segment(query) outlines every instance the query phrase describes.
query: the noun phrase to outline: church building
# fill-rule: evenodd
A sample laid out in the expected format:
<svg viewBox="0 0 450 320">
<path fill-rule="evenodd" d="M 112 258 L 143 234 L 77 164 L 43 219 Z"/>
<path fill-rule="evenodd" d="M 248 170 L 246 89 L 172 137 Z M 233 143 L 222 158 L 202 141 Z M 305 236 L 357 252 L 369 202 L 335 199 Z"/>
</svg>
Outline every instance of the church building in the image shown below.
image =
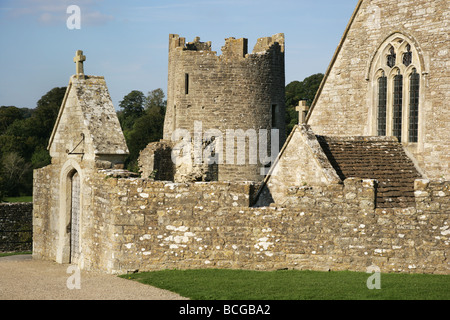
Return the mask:
<svg viewBox="0 0 450 320">
<path fill-rule="evenodd" d="M 450 100 L 450 41 L 449 30 L 450 8 L 447 0 L 428 1 L 424 0 L 360 0 L 357 6 L 328 68 L 323 82 L 307 116 L 306 122 L 317 135 L 356 136 L 394 136 L 401 142 L 410 156 L 415 161 L 423 176 L 432 179 L 443 178 L 450 179 L 450 147 L 450 109 L 448 104 Z"/>
<path fill-rule="evenodd" d="M 450 178 L 450 130 L 450 109 L 447 104 L 450 99 L 450 43 L 448 22 L 450 13 L 448 1 L 404 0 L 389 1 L 383 0 L 360 0 L 350 20 L 326 72 L 317 94 L 309 110 L 300 104 L 297 111 L 304 111 L 302 122 L 292 132 L 265 181 L 265 199 L 261 204 L 284 201 L 285 189 L 293 185 L 329 185 L 353 177 L 378 180 L 378 207 L 408 207 L 414 204 L 414 180 L 421 178 L 434 180 Z"/>
</svg>

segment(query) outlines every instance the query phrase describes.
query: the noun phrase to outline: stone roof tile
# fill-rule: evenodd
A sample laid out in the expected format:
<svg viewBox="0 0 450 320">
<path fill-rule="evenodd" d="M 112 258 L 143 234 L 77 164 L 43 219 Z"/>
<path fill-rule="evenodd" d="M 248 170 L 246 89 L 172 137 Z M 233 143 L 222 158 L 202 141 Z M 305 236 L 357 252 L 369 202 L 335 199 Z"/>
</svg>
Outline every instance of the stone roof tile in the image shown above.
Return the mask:
<svg viewBox="0 0 450 320">
<path fill-rule="evenodd" d="M 319 142 L 327 157 L 341 179 L 344 180 L 351 177 L 356 177 L 364 179 L 374 179 L 378 180 L 377 196 L 377 207 L 384 208 L 401 207 L 399 208 L 415 206 L 414 189 L 414 179 L 422 178 L 412 161 L 406 154 L 401 143 L 390 137 L 339 137 L 317 136 Z"/>
</svg>

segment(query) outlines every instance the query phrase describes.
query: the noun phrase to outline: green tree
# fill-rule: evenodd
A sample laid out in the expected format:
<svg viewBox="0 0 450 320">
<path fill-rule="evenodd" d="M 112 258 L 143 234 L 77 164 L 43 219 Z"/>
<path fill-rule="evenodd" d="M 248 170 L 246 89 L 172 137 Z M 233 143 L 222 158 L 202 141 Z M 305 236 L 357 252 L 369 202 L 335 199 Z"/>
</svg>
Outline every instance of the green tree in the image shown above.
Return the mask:
<svg viewBox="0 0 450 320">
<path fill-rule="evenodd" d="M 144 114 L 144 110 L 145 96 L 142 92 L 137 90 L 133 90 L 123 98 L 123 100 L 119 102 L 120 111 L 118 114 L 119 120 L 122 127 L 122 130 L 126 131 L 132 129 L 134 122 Z"/>
<path fill-rule="evenodd" d="M 9 196 L 19 196 L 26 185 L 25 177 L 29 174 L 31 168 L 31 164 L 26 162 L 18 153 L 14 152 L 10 152 L 3 156 L 2 161 L 2 173 L 3 186 L 5 193 Z"/>
<path fill-rule="evenodd" d="M 51 163 L 51 159 L 50 155 L 48 151 L 43 145 L 39 145 L 34 151 L 31 157 L 31 162 L 33 169 L 41 168 L 50 164 Z"/>
<path fill-rule="evenodd" d="M 65 87 L 58 87 L 52 89 L 43 96 L 37 103 L 36 107 L 32 112 L 30 117 L 16 120 L 8 126 L 7 130 L 0 137 L 0 151 L 4 154 L 10 151 L 18 152 L 28 163 L 30 160 L 37 147 L 46 148 L 57 117 L 66 89 Z M 24 114 L 28 109 L 24 109 Z"/>
<path fill-rule="evenodd" d="M 24 137 L 19 137 L 9 134 L 2 134 L 4 135 L 0 135 L 0 161 L 3 156 L 10 152 L 15 152 L 21 154 L 23 154 L 25 149 L 25 142 L 23 138 Z"/>
<path fill-rule="evenodd" d="M 166 102 L 164 93 L 162 89 L 157 89 L 150 91 L 146 97 L 139 91 L 133 91 L 125 97 L 120 104 L 122 110 L 118 112 L 124 135 L 130 152 L 126 162 L 126 166 L 128 170 L 138 172 L 138 166 L 137 161 L 140 152 L 146 147 L 148 143 L 158 141 L 163 138 L 163 130 Z"/>
<path fill-rule="evenodd" d="M 0 177 L 0 202 L 2 202 L 2 201 L 6 195 L 6 189 L 4 185 L 4 179 L 1 174 Z M 1 171 L 1 165 L 0 167 L 0 173 Z"/>
<path fill-rule="evenodd" d="M 136 120 L 132 130 L 129 132 L 127 144 L 130 152 L 129 159 L 130 166 L 129 167 L 130 170 L 135 171 L 140 151 L 141 151 L 151 142 L 159 141 L 163 135 L 163 131 L 164 117 L 158 109 L 154 107 L 150 108 L 152 109 L 147 110 L 146 114 L 140 118 Z"/>
<path fill-rule="evenodd" d="M 286 116 L 287 134 L 289 134 L 294 126 L 298 123 L 299 119 L 298 116 L 298 112 L 294 109 L 298 104 L 300 100 L 306 100 L 307 106 L 311 106 L 320 85 L 324 76 L 321 72 L 310 76 L 306 78 L 302 81 L 294 81 L 290 83 L 286 86 L 285 92 Z"/>
<path fill-rule="evenodd" d="M 39 138 L 43 138 L 44 142 L 48 142 L 58 115 L 59 111 L 61 105 L 66 91 L 66 87 L 57 87 L 52 89 L 43 96 L 41 98 L 37 103 L 37 105 L 28 124 L 34 128 L 34 135 Z"/>
<path fill-rule="evenodd" d="M 24 112 L 19 108 L 12 106 L 6 107 L 8 106 L 1 106 L 0 109 L 0 134 L 3 134 L 8 128 L 11 124 L 17 120 L 20 120 L 24 118 Z"/>
<path fill-rule="evenodd" d="M 32 189 L 33 178 L 31 169 L 41 167 L 50 163 L 50 157 L 46 148 L 57 117 L 58 113 L 66 91 L 66 87 L 58 87 L 50 90 L 38 101 L 35 109 L 8 107 L 0 107 L 0 162 L 2 165 L 0 172 L 3 187 L 2 192 L 4 196 L 25 195 L 31 195 Z"/>
<path fill-rule="evenodd" d="M 149 92 L 145 100 L 145 106 L 144 106 L 146 110 L 150 109 L 153 107 L 157 107 L 161 109 L 164 115 L 167 102 L 165 99 L 165 95 L 163 89 L 159 88 Z"/>
</svg>

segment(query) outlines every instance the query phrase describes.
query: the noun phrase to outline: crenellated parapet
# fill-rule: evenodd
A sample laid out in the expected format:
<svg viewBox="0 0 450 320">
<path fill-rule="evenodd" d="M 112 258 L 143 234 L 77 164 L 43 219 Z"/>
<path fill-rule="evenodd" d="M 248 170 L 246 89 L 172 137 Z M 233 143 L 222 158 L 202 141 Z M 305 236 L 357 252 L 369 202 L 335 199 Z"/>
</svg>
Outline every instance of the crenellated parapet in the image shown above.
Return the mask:
<svg viewBox="0 0 450 320">
<path fill-rule="evenodd" d="M 217 130 L 225 136 L 227 130 L 241 130 L 246 133 L 253 129 L 258 135 L 261 129 L 270 133 L 266 140 L 269 153 L 275 141 L 281 147 L 285 139 L 285 94 L 284 35 L 280 34 L 258 39 L 252 53 L 248 53 L 248 40 L 244 38 L 238 39 L 231 37 L 226 39 L 219 56 L 212 48 L 211 42 L 202 42 L 198 36 L 192 42 L 172 33 L 169 37 L 169 62 L 167 104 L 164 128 L 164 140 L 171 140 L 176 129 L 187 130 L 193 138 L 195 124 L 201 123 L 203 133 L 212 129 Z M 245 164 L 237 164 L 237 160 L 231 159 L 228 163 L 219 163 L 217 180 L 242 180 L 261 181 L 265 175 L 261 174 L 268 165 L 267 161 L 258 161 L 258 163 L 248 163 L 251 156 L 247 151 Z M 279 136 L 272 142 L 270 134 L 274 128 L 278 130 Z M 224 141 L 223 150 L 229 150 L 230 142 Z"/>
</svg>

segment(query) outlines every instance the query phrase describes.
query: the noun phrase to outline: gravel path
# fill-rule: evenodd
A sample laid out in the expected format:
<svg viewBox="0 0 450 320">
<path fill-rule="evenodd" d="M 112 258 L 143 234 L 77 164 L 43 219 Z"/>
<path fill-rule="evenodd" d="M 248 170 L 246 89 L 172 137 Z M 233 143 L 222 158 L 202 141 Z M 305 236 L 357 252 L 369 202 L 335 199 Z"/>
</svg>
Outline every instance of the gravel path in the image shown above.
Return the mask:
<svg viewBox="0 0 450 320">
<path fill-rule="evenodd" d="M 80 289 L 68 289 L 66 280 L 74 274 L 66 272 L 69 265 L 63 265 L 48 261 L 33 260 L 30 255 L 19 255 L 17 256 L 0 257 L 0 300 L 182 300 L 186 299 L 174 293 L 156 288 L 133 281 L 120 278 L 114 275 L 99 273 L 95 272 L 81 271 L 81 284 Z"/>
</svg>

